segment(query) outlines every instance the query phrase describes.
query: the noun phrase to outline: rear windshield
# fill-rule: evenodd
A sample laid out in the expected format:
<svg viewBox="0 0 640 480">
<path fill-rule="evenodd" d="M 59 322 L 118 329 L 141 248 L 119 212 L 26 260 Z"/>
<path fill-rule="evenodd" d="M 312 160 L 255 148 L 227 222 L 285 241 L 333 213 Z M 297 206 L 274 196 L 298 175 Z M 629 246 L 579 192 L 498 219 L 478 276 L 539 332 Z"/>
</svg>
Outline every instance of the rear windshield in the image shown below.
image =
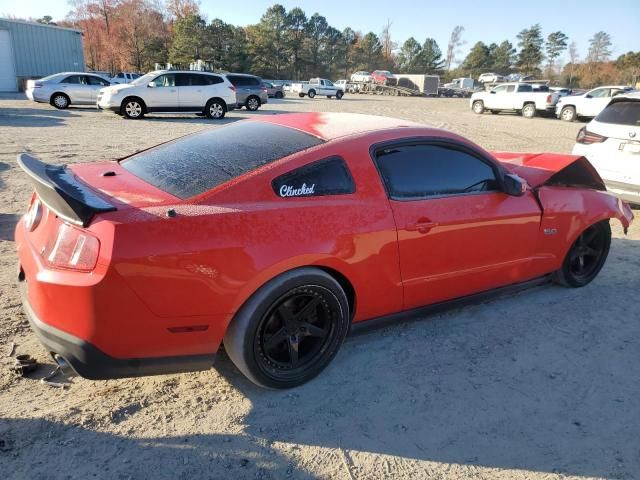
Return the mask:
<svg viewBox="0 0 640 480">
<path fill-rule="evenodd" d="M 640 127 L 640 101 L 617 101 L 606 107 L 596 118 L 597 121 L 604 123 L 608 123 L 622 125 L 636 126 Z"/>
<path fill-rule="evenodd" d="M 198 133 L 132 156 L 121 163 L 125 169 L 147 182 L 177 197 L 184 199 L 200 194 L 259 167 L 287 156 L 322 143 L 321 139 L 291 128 L 266 123 L 250 121 L 242 121 L 228 126 Z"/>
</svg>

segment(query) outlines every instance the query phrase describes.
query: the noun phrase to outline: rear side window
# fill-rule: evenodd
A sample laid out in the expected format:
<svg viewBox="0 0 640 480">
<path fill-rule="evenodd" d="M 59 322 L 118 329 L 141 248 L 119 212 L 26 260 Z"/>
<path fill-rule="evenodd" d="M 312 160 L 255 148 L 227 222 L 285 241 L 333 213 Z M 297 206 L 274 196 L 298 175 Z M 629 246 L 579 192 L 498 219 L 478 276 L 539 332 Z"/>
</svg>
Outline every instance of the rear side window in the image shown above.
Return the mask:
<svg viewBox="0 0 640 480">
<path fill-rule="evenodd" d="M 517 91 L 520 92 L 531 92 L 533 91 L 533 87 L 530 85 L 519 85 Z"/>
<path fill-rule="evenodd" d="M 215 75 L 198 75 L 204 79 L 206 85 L 211 85 L 223 83 L 224 81 L 222 77 Z"/>
<path fill-rule="evenodd" d="M 355 185 L 352 177 L 344 160 L 340 157 L 331 157 L 326 159 L 314 162 L 280 176 L 273 180 L 272 185 L 275 194 L 283 198 L 348 194 L 355 193 Z"/>
<path fill-rule="evenodd" d="M 596 117 L 596 121 L 613 124 L 633 126 L 640 127 L 640 101 L 617 101 L 608 106 Z"/>
<path fill-rule="evenodd" d="M 244 121 L 235 124 L 198 133 L 135 155 L 122 162 L 122 166 L 128 171 L 149 183 L 177 197 L 184 199 L 203 193 L 230 180 L 257 168 L 292 154 L 323 143 L 323 141 L 313 136 L 294 129 L 262 122 Z"/>
<path fill-rule="evenodd" d="M 61 83 L 70 84 L 81 84 L 86 83 L 81 80 L 83 80 L 83 76 L 77 75 L 73 75 L 65 78 Z"/>
<path fill-rule="evenodd" d="M 228 75 L 227 77 L 230 82 L 235 86 L 244 86 L 249 84 L 246 81 L 246 77 L 240 76 Z"/>
<path fill-rule="evenodd" d="M 497 190 L 499 186 L 492 167 L 480 159 L 461 150 L 452 147 L 439 145 L 420 144 L 385 148 L 377 153 L 376 162 L 384 183 L 391 198 L 399 200 L 417 200 L 426 198 L 491 191 Z"/>
</svg>

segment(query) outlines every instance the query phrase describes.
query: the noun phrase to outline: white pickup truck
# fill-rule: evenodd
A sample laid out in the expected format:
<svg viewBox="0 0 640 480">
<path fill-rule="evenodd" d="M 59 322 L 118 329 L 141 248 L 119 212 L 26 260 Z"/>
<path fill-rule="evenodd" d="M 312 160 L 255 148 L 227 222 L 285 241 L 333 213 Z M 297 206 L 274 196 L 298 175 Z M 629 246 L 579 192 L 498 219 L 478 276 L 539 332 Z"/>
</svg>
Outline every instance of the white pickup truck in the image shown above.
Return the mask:
<svg viewBox="0 0 640 480">
<path fill-rule="evenodd" d="M 307 95 L 311 98 L 313 98 L 317 95 L 325 95 L 329 98 L 334 97 L 339 100 L 343 97 L 344 93 L 342 89 L 335 86 L 330 80 L 319 78 L 313 78 L 307 83 L 294 83 L 291 87 L 291 93 L 297 93 L 301 97 Z"/>
<path fill-rule="evenodd" d="M 488 110 L 492 113 L 496 113 L 502 111 L 517 111 L 527 118 L 533 118 L 538 111 L 550 113 L 554 112 L 556 103 L 558 102 L 559 94 L 548 91 L 536 91 L 533 85 L 525 83 L 503 83 L 488 91 L 477 92 L 472 95 L 470 101 L 470 105 L 474 113 L 481 114 Z"/>
</svg>

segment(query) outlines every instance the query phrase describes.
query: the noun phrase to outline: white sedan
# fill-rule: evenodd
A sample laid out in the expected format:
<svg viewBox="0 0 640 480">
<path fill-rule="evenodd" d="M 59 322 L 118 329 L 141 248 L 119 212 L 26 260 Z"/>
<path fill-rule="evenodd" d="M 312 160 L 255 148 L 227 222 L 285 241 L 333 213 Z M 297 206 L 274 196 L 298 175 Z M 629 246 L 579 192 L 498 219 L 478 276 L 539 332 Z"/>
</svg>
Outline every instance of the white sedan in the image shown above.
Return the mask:
<svg viewBox="0 0 640 480">
<path fill-rule="evenodd" d="M 366 71 L 357 71 L 351 75 L 350 80 L 352 82 L 371 82 L 372 80 L 370 73 Z"/>
<path fill-rule="evenodd" d="M 609 104 L 588 124 L 579 131 L 572 154 L 586 157 L 596 169 L 605 182 L 609 191 L 623 200 L 640 205 L 640 92 L 619 95 L 613 98 Z"/>
</svg>

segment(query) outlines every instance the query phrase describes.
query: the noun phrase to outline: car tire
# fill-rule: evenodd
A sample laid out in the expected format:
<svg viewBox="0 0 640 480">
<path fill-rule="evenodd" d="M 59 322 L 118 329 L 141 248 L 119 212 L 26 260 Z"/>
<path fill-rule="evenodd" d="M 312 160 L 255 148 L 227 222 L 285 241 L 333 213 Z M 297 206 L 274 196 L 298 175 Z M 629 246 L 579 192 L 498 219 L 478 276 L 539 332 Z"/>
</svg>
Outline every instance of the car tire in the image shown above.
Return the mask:
<svg viewBox="0 0 640 480">
<path fill-rule="evenodd" d="M 145 106 L 143 102 L 138 98 L 126 98 L 122 101 L 120 110 L 122 115 L 128 119 L 138 120 L 144 117 L 145 110 Z"/>
<path fill-rule="evenodd" d="M 299 97 L 302 98 L 306 95 L 303 93 L 299 93 Z"/>
<path fill-rule="evenodd" d="M 609 252 L 611 240 L 611 231 L 609 220 L 604 220 L 590 226 L 580 234 L 569 250 L 560 269 L 553 273 L 553 282 L 568 287 L 576 288 L 585 286 L 593 280 L 598 274 L 605 263 Z"/>
<path fill-rule="evenodd" d="M 217 120 L 224 118 L 226 114 L 227 109 L 226 105 L 222 100 L 216 99 L 210 99 L 205 106 L 204 112 L 207 118 Z"/>
<path fill-rule="evenodd" d="M 282 92 L 278 91 L 275 94 L 275 98 L 278 99 L 282 99 L 284 96 Z"/>
<path fill-rule="evenodd" d="M 336 92 L 336 96 L 335 96 L 337 100 L 339 100 L 344 96 L 344 92 L 343 92 L 340 90 Z"/>
<path fill-rule="evenodd" d="M 523 117 L 530 119 L 535 117 L 536 115 L 536 108 L 535 104 L 531 103 L 524 104 L 521 113 Z"/>
<path fill-rule="evenodd" d="M 472 110 L 477 114 L 483 114 L 484 112 L 484 105 L 483 101 L 479 100 L 477 100 L 473 102 L 472 106 Z"/>
<path fill-rule="evenodd" d="M 343 289 L 334 278 L 322 270 L 306 267 L 289 271 L 271 280 L 251 296 L 234 317 L 224 336 L 225 351 L 239 370 L 254 383 L 262 387 L 278 389 L 296 387 L 312 379 L 322 371 L 336 355 L 348 332 L 350 325 L 349 304 Z"/>
<path fill-rule="evenodd" d="M 69 98 L 66 94 L 62 93 L 55 93 L 50 100 L 51 105 L 58 109 L 67 109 L 71 103 Z"/>
<path fill-rule="evenodd" d="M 572 122 L 576 120 L 577 119 L 577 115 L 576 110 L 574 106 L 566 106 L 564 107 L 563 107 L 560 113 L 560 118 L 564 121 Z"/>
<path fill-rule="evenodd" d="M 256 96 L 249 96 L 245 102 L 247 110 L 252 111 L 257 111 L 260 107 L 261 103 L 259 98 Z"/>
<path fill-rule="evenodd" d="M 309 90 L 308 94 L 309 98 L 313 98 L 312 99 L 316 96 L 316 91 L 312 89 L 310 90 Z"/>
</svg>

